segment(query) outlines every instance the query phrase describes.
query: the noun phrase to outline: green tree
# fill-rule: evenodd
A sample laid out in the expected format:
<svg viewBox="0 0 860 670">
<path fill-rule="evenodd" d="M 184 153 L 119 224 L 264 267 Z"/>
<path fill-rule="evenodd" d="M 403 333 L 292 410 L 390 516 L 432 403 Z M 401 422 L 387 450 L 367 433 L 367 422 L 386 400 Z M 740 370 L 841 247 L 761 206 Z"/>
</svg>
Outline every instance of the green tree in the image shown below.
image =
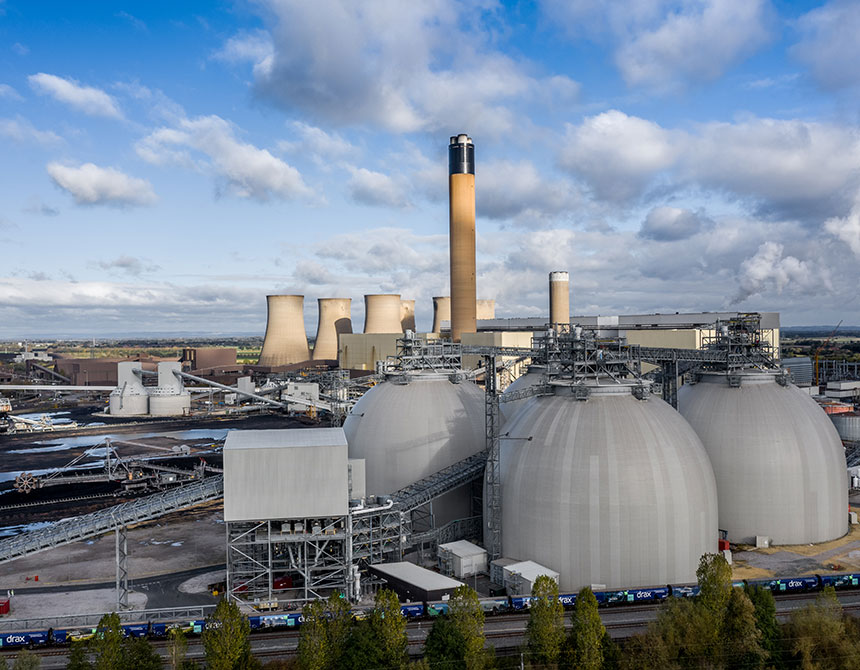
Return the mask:
<svg viewBox="0 0 860 670">
<path fill-rule="evenodd" d="M 572 628 L 569 640 L 569 652 L 572 665 L 579 670 L 601 670 L 603 663 L 603 639 L 606 632 L 599 615 L 597 600 L 589 587 L 584 587 L 577 595 L 572 616 Z"/>
<path fill-rule="evenodd" d="M 621 654 L 621 650 L 619 646 L 605 630 L 601 645 L 603 657 L 603 670 L 617 670 L 620 666 Z"/>
<path fill-rule="evenodd" d="M 546 665 L 554 665 L 558 663 L 565 639 L 563 607 L 558 598 L 558 586 L 554 579 L 542 574 L 536 580 L 532 589 L 532 599 L 530 604 L 529 619 L 526 630 L 526 640 L 531 661 Z"/>
<path fill-rule="evenodd" d="M 114 612 L 103 616 L 99 622 L 94 636 L 90 642 L 94 657 L 93 666 L 95 670 L 124 670 L 124 654 L 123 635 L 119 616 Z"/>
<path fill-rule="evenodd" d="M 409 670 L 431 670 L 431 667 L 427 659 L 423 658 L 416 660 L 412 661 L 409 665 Z"/>
<path fill-rule="evenodd" d="M 662 636 L 652 627 L 645 633 L 632 636 L 626 644 L 620 658 L 619 667 L 623 670 L 674 670 L 679 666 L 670 659 L 670 655 Z"/>
<path fill-rule="evenodd" d="M 709 553 L 702 556 L 696 573 L 700 591 L 698 598 L 698 602 L 715 617 L 714 625 L 718 625 L 727 605 L 733 589 L 732 581 L 731 568 L 728 563 L 722 555 Z"/>
<path fill-rule="evenodd" d="M 766 662 L 775 667 L 781 667 L 781 632 L 779 624 L 776 618 L 776 610 L 774 597 L 770 590 L 757 586 L 745 585 L 744 590 L 754 606 L 755 612 L 756 626 L 761 634 L 761 644 L 767 654 Z"/>
<path fill-rule="evenodd" d="M 41 658 L 29 650 L 25 649 L 18 654 L 12 667 L 12 670 L 38 670 L 41 666 Z"/>
<path fill-rule="evenodd" d="M 3 657 L 0 657 L 0 670 L 8 670 L 8 664 L 7 660 L 5 656 L 1 656 Z"/>
<path fill-rule="evenodd" d="M 425 641 L 424 654 L 431 668 L 438 668 L 446 670 L 460 670 L 465 668 L 465 657 L 466 649 L 465 640 L 459 629 L 450 617 L 446 615 L 437 616 Z"/>
<path fill-rule="evenodd" d="M 168 664 L 171 670 L 182 670 L 183 665 L 186 661 L 187 649 L 187 640 L 183 631 L 179 627 L 170 629 L 168 636 L 168 641 L 167 654 Z"/>
<path fill-rule="evenodd" d="M 477 593 L 470 587 L 463 585 L 454 590 L 449 601 L 449 615 L 452 621 L 464 639 L 464 662 L 467 670 L 481 670 L 486 666 L 488 655 L 485 649 L 484 620 L 484 614 Z"/>
<path fill-rule="evenodd" d="M 75 641 L 71 643 L 70 650 L 66 670 L 92 670 L 92 665 L 88 659 L 87 646 L 84 642 Z"/>
<path fill-rule="evenodd" d="M 407 662 L 407 651 L 408 641 L 406 631 L 406 619 L 402 614 L 398 597 L 391 589 L 380 589 L 376 595 L 374 608 L 370 618 L 371 628 L 376 637 L 382 654 L 384 668 L 401 668 Z"/>
<path fill-rule="evenodd" d="M 699 668 L 704 658 L 713 664 L 718 661 L 716 644 L 718 637 L 714 631 L 713 618 L 700 602 L 673 598 L 662 607 L 657 619 L 652 628 L 654 633 L 662 639 L 667 655 L 674 667 L 689 668 Z"/>
<path fill-rule="evenodd" d="M 739 589 L 732 589 L 725 611 L 720 635 L 721 641 L 721 656 L 725 670 L 757 670 L 764 667 L 764 663 L 767 653 L 761 645 L 761 633 L 756 626 L 755 607 L 743 590 Z"/>
<path fill-rule="evenodd" d="M 124 668 L 128 670 L 161 670 L 163 663 L 161 658 L 155 651 L 149 641 L 144 638 L 127 638 L 125 641 L 125 648 L 124 652 L 125 662 Z"/>
<path fill-rule="evenodd" d="M 250 625 L 247 618 L 241 614 L 236 603 L 222 599 L 211 616 L 207 618 L 202 635 L 202 639 L 207 668 L 211 670 L 243 670 L 254 665 L 250 649 Z"/>
<path fill-rule="evenodd" d="M 302 611 L 303 619 L 298 647 L 298 665 L 303 670 L 325 670 L 328 666 L 328 649 L 327 634 L 325 622 L 325 609 L 323 603 L 319 601 L 312 601 L 305 605 Z"/>
<path fill-rule="evenodd" d="M 334 668 L 339 667 L 339 660 L 344 652 L 353 626 L 353 618 L 350 602 L 339 593 L 332 593 L 327 603 L 327 617 L 325 623 L 328 666 Z"/>
<path fill-rule="evenodd" d="M 335 670 L 365 670 L 371 668 L 400 668 L 405 662 L 404 658 L 396 659 L 392 665 L 391 657 L 387 657 L 386 651 L 380 643 L 378 635 L 369 621 L 362 621 L 351 628 L 344 650 L 336 665 L 328 666 Z"/>
<path fill-rule="evenodd" d="M 832 587 L 827 587 L 814 604 L 792 613 L 786 633 L 786 637 L 794 665 L 806 670 L 848 670 L 857 668 L 857 660 L 860 655 L 860 643 L 858 639 L 857 628 L 846 620 L 839 602 Z"/>
</svg>

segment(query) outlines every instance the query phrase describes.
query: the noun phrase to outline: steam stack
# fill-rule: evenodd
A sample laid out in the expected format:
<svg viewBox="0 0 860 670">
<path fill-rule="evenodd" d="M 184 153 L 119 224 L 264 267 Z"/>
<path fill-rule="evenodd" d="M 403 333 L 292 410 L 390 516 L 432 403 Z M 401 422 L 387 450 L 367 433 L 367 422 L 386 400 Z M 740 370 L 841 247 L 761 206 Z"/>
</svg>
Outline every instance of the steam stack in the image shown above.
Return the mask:
<svg viewBox="0 0 860 670">
<path fill-rule="evenodd" d="M 549 273 L 549 299 L 550 325 L 565 324 L 570 324 L 569 277 L 569 273 L 565 271 L 555 271 Z"/>
<path fill-rule="evenodd" d="M 465 134 L 450 137 L 449 152 L 449 219 L 451 308 L 451 337 L 454 342 L 460 342 L 462 332 L 476 332 L 476 258 L 475 223 L 475 166 L 473 141 Z"/>
<path fill-rule="evenodd" d="M 495 319 L 495 299 L 478 299 L 476 305 L 476 316 L 477 320 L 488 320 Z"/>
<path fill-rule="evenodd" d="M 342 333 L 352 333 L 351 312 L 351 298 L 318 298 L 318 306 L 319 316 L 317 333 L 312 358 L 314 360 L 336 360 L 338 356 L 338 336 Z"/>
<path fill-rule="evenodd" d="M 451 298 L 448 296 L 438 296 L 433 298 L 434 317 L 433 321 L 432 332 L 437 334 L 441 332 L 441 326 L 443 321 L 450 321 L 451 317 Z"/>
<path fill-rule="evenodd" d="M 303 316 L 303 295 L 268 295 L 267 299 L 268 313 L 267 327 L 258 365 L 273 367 L 303 362 L 309 360 L 309 351 Z"/>
<path fill-rule="evenodd" d="M 365 296 L 365 318 L 364 333 L 402 333 L 401 318 L 401 298 L 399 294 L 370 294 Z"/>
<path fill-rule="evenodd" d="M 408 330 L 415 332 L 416 331 L 415 320 L 415 299 L 409 300 L 401 300 L 401 323 L 402 331 L 405 332 Z"/>
</svg>

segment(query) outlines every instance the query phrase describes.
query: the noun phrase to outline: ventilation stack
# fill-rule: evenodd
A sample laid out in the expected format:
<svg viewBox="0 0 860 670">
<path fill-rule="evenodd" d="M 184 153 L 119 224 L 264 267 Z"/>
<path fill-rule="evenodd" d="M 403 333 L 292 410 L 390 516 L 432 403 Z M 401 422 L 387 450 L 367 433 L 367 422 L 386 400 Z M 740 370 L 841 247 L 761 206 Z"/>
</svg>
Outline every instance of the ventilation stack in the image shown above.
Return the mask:
<svg viewBox="0 0 860 670">
<path fill-rule="evenodd" d="M 408 330 L 414 332 L 416 331 L 415 316 L 415 302 L 414 298 L 409 300 L 401 300 L 401 323 L 402 331 L 405 332 Z"/>
<path fill-rule="evenodd" d="M 401 318 L 401 298 L 399 294 L 367 294 L 365 298 L 365 318 L 364 333 L 402 333 Z"/>
<path fill-rule="evenodd" d="M 490 320 L 495 319 L 495 299 L 480 299 L 476 301 L 476 316 L 477 320 Z"/>
<path fill-rule="evenodd" d="M 432 298 L 434 310 L 434 317 L 433 321 L 432 332 L 438 334 L 441 332 L 442 322 L 451 320 L 451 300 L 450 296 L 438 296 Z"/>
<path fill-rule="evenodd" d="M 476 248 L 475 225 L 475 163 L 473 142 L 465 133 L 450 137 L 449 152 L 449 224 L 451 308 L 451 340 L 459 343 L 462 333 L 476 332 Z"/>
<path fill-rule="evenodd" d="M 338 360 L 338 335 L 345 333 L 352 333 L 351 312 L 351 298 L 318 298 L 319 319 L 315 343 L 312 356 L 312 360 Z"/>
<path fill-rule="evenodd" d="M 309 360 L 309 351 L 303 316 L 303 307 L 304 295 L 268 295 L 267 299 L 268 315 L 267 326 L 262 350 L 257 365 L 273 367 L 300 363 Z"/>
<path fill-rule="evenodd" d="M 549 302 L 550 324 L 554 326 L 561 324 L 570 324 L 569 277 L 569 273 L 565 271 L 555 271 L 549 273 Z"/>
</svg>

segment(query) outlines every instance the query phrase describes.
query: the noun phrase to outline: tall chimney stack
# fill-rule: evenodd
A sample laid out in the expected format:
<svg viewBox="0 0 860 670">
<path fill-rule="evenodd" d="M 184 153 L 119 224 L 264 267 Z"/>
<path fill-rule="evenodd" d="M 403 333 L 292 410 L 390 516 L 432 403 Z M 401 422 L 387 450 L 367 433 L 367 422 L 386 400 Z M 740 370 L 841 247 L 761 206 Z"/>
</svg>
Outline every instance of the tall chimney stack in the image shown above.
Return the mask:
<svg viewBox="0 0 860 670">
<path fill-rule="evenodd" d="M 443 321 L 450 321 L 451 317 L 451 300 L 449 296 L 437 296 L 432 298 L 433 302 L 434 316 L 433 321 L 432 332 L 438 334 L 441 332 L 441 325 Z"/>
<path fill-rule="evenodd" d="M 473 142 L 465 133 L 450 137 L 449 150 L 449 223 L 451 310 L 451 337 L 454 342 L 460 342 L 462 333 L 476 332 L 476 254 L 475 221 L 475 163 Z"/>
<path fill-rule="evenodd" d="M 404 333 L 408 330 L 414 332 L 416 331 L 415 316 L 415 299 L 401 299 L 401 326 Z"/>
<path fill-rule="evenodd" d="M 265 336 L 258 364 L 272 367 L 303 362 L 309 360 L 309 351 L 303 316 L 303 295 L 268 295 L 267 300 L 268 317 Z"/>
<path fill-rule="evenodd" d="M 351 312 L 351 298 L 318 298 L 319 314 L 317 334 L 312 356 L 312 360 L 338 360 L 338 335 L 342 333 L 352 333 Z"/>
<path fill-rule="evenodd" d="M 366 294 L 365 299 L 365 318 L 364 333 L 402 333 L 401 316 L 401 298 L 399 294 Z"/>
<path fill-rule="evenodd" d="M 549 273 L 549 300 L 550 324 L 554 326 L 561 324 L 570 324 L 569 274 L 567 271 L 555 271 Z"/>
</svg>

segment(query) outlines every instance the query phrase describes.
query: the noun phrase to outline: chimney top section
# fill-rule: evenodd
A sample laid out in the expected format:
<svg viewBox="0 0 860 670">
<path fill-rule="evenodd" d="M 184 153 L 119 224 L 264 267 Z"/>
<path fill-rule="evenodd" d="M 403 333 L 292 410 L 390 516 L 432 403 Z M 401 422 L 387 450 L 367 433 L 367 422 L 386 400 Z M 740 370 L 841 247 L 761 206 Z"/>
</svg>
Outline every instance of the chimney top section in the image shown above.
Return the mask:
<svg viewBox="0 0 860 670">
<path fill-rule="evenodd" d="M 567 282 L 569 281 L 569 273 L 566 271 L 554 271 L 549 273 L 549 280 L 552 282 L 556 282 L 560 281 Z"/>
<path fill-rule="evenodd" d="M 475 174 L 475 169 L 474 146 L 471 138 L 465 134 L 460 134 L 455 136 L 451 136 L 449 146 L 449 175 L 458 174 Z"/>
</svg>

